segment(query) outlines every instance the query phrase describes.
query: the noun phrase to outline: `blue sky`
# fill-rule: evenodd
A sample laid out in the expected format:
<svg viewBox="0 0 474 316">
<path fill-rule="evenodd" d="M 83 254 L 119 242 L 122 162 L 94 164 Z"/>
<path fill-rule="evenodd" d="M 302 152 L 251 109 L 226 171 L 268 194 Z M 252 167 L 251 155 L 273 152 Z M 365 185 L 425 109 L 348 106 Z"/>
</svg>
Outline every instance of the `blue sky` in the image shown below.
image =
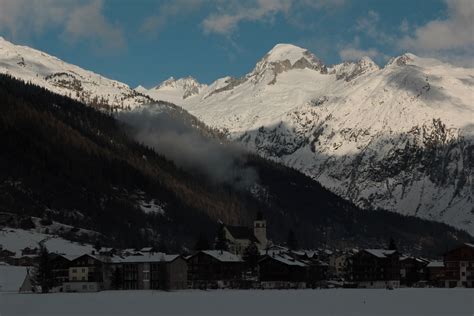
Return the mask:
<svg viewBox="0 0 474 316">
<path fill-rule="evenodd" d="M 337 63 L 342 60 L 357 59 L 366 54 L 382 65 L 391 57 L 409 51 L 422 56 L 431 56 L 462 65 L 472 65 L 474 42 L 474 1 L 468 0 L 235 0 L 134 0 L 0 0 L 0 35 L 9 40 L 34 47 L 72 63 L 126 83 L 134 87 L 139 84 L 150 87 L 171 76 L 180 77 L 190 75 L 207 84 L 224 75 L 240 76 L 248 72 L 263 55 L 277 43 L 290 43 L 307 48 L 327 64 Z"/>
</svg>

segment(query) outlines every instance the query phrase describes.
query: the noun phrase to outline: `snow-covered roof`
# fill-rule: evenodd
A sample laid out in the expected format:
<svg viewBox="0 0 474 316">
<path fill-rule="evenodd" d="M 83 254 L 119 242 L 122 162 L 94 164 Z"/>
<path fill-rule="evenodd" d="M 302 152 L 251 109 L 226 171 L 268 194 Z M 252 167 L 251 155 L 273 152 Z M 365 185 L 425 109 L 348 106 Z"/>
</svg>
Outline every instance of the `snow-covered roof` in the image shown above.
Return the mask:
<svg viewBox="0 0 474 316">
<path fill-rule="evenodd" d="M 395 253 L 396 251 L 396 250 L 378 249 L 365 249 L 365 253 L 366 252 L 379 258 L 385 258 Z"/>
<path fill-rule="evenodd" d="M 286 265 L 293 266 L 305 267 L 308 265 L 303 262 L 294 258 L 287 254 L 280 254 L 278 255 L 270 255 L 262 259 L 262 261 L 270 259 L 277 261 Z"/>
<path fill-rule="evenodd" d="M 442 261 L 433 261 L 429 263 L 428 263 L 427 267 L 444 267 L 444 262 Z"/>
<path fill-rule="evenodd" d="M 135 256 L 136 255 L 123 257 L 116 256 L 112 257 L 112 262 L 115 263 L 140 263 L 163 262 L 171 262 L 180 256 L 177 254 L 154 253 L 150 254 Z"/>
<path fill-rule="evenodd" d="M 141 249 L 140 252 L 152 252 L 153 248 L 154 247 L 145 247 Z"/>
<path fill-rule="evenodd" d="M 243 262 L 243 260 L 238 256 L 231 253 L 227 251 L 215 250 L 205 250 L 201 252 L 204 253 L 222 262 Z"/>
</svg>

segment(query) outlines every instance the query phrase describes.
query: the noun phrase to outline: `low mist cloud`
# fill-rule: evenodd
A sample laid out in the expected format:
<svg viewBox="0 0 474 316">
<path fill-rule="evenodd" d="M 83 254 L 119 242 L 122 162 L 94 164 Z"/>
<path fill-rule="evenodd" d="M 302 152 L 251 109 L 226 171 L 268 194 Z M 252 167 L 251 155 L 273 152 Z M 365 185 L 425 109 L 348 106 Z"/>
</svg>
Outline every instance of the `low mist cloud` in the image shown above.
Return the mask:
<svg viewBox="0 0 474 316">
<path fill-rule="evenodd" d="M 246 154 L 243 149 L 231 144 L 221 144 L 216 140 L 203 136 L 197 129 L 186 123 L 184 119 L 175 117 L 165 110 L 156 110 L 152 108 L 126 112 L 118 114 L 118 119 L 132 127 L 133 137 L 139 142 L 154 149 L 158 153 L 173 161 L 178 166 L 189 172 L 205 176 L 215 184 L 228 184 L 240 189 L 247 188 L 257 182 L 258 178 L 256 171 L 250 167 L 246 166 Z"/>
</svg>

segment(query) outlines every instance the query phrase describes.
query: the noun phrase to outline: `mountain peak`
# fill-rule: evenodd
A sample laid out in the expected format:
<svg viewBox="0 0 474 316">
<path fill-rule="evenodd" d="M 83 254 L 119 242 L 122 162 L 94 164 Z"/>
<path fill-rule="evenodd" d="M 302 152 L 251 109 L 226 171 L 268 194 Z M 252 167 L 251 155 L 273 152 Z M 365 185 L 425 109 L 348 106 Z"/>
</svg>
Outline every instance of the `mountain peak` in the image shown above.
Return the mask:
<svg viewBox="0 0 474 316">
<path fill-rule="evenodd" d="M 406 53 L 397 57 L 391 58 L 387 64 L 387 66 L 393 65 L 402 66 L 409 64 L 410 64 L 417 59 L 420 59 L 414 54 L 410 53 Z"/>
<path fill-rule="evenodd" d="M 309 52 L 307 50 L 297 46 L 290 44 L 286 44 L 280 43 L 282 44 L 276 44 L 267 54 L 265 59 L 269 62 L 282 62 L 286 60 L 290 61 L 291 66 L 292 65 L 302 58 L 305 58 L 305 53 Z"/>
<path fill-rule="evenodd" d="M 277 79 L 277 75 L 284 72 L 294 69 L 309 69 L 319 71 L 322 73 L 327 73 L 326 67 L 316 56 L 306 49 L 290 44 L 277 44 L 258 62 L 252 72 L 246 76 L 247 79 L 251 78 L 255 82 L 265 81 L 268 84 L 275 84 Z"/>
</svg>

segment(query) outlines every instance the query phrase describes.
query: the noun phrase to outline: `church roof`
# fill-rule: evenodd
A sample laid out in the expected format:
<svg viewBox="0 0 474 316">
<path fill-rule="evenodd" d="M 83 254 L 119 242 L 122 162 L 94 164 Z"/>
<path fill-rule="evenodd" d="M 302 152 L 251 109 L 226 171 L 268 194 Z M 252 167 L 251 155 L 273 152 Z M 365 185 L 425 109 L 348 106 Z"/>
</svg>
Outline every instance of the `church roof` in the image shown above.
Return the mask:
<svg viewBox="0 0 474 316">
<path fill-rule="evenodd" d="M 258 242 L 259 241 L 255 238 L 253 230 L 247 227 L 241 226 L 226 226 L 227 229 L 232 236 L 236 239 L 247 239 L 254 242 Z"/>
</svg>

